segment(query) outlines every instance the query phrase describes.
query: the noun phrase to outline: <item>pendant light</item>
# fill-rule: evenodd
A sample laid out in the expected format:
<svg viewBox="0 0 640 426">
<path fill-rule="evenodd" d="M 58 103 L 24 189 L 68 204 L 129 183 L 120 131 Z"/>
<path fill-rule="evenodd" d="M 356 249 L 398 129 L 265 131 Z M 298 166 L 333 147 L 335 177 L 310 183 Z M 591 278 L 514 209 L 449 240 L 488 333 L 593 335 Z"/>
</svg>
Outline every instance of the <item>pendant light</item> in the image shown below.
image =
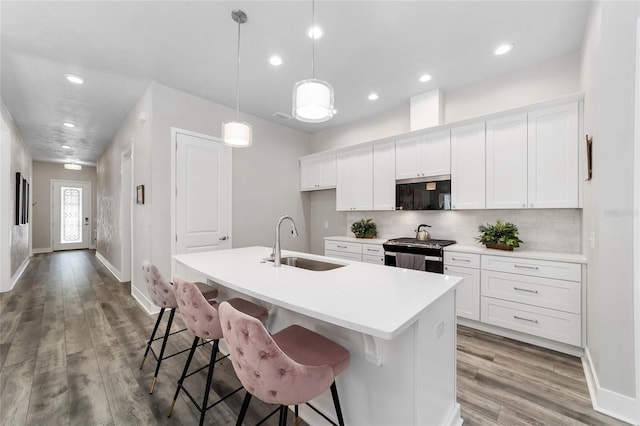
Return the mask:
<svg viewBox="0 0 640 426">
<path fill-rule="evenodd" d="M 293 90 L 293 100 L 292 115 L 299 121 L 310 123 L 317 123 L 326 121 L 332 118 L 334 114 L 334 95 L 332 86 L 327 82 L 315 78 L 315 70 L 314 66 L 315 56 L 315 1 L 312 0 L 312 27 L 310 32 L 312 40 L 312 59 L 311 66 L 312 74 L 311 79 L 303 80 L 296 83 Z"/>
<path fill-rule="evenodd" d="M 252 126 L 248 123 L 239 121 L 239 92 L 240 56 L 240 24 L 247 22 L 247 15 L 241 10 L 233 10 L 231 15 L 233 20 L 238 23 L 238 37 L 237 41 L 238 49 L 237 53 L 236 94 L 236 121 L 223 122 L 222 127 L 222 135 L 224 143 L 229 146 L 236 147 L 248 147 L 252 145 Z"/>
</svg>

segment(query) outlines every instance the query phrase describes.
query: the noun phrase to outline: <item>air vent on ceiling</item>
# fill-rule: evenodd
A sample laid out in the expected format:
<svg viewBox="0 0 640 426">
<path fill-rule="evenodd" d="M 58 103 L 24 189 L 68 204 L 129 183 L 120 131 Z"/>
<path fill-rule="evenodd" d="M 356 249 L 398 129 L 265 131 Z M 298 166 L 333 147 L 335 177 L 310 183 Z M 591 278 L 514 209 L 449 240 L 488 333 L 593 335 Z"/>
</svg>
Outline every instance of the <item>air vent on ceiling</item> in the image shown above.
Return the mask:
<svg viewBox="0 0 640 426">
<path fill-rule="evenodd" d="M 275 117 L 286 120 L 291 120 L 293 117 L 291 115 L 281 112 L 276 112 L 272 114 Z"/>
</svg>

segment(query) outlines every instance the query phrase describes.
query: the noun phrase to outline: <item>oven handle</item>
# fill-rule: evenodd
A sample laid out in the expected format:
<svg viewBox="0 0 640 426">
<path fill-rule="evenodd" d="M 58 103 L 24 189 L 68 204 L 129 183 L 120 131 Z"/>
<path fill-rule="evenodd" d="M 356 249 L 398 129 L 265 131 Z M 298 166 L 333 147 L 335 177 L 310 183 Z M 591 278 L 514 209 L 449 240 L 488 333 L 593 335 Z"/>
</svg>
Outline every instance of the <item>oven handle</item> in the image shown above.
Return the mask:
<svg viewBox="0 0 640 426">
<path fill-rule="evenodd" d="M 427 256 L 425 255 L 424 257 L 426 261 L 442 261 L 443 259 L 442 257 L 432 256 Z M 385 251 L 385 256 L 391 256 L 395 257 L 396 256 L 396 252 L 389 252 Z"/>
</svg>

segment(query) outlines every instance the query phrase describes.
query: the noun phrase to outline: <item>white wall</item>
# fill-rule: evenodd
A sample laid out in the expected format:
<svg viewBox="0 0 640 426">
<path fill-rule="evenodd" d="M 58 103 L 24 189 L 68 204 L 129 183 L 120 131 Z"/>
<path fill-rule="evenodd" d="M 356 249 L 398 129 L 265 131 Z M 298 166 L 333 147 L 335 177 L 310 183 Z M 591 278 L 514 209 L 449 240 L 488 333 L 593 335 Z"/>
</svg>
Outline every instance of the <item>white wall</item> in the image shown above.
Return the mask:
<svg viewBox="0 0 640 426">
<path fill-rule="evenodd" d="M 640 188 L 634 187 L 633 156 L 634 119 L 638 113 L 634 106 L 636 38 L 636 21 L 640 14 L 640 4 L 636 2 L 598 2 L 592 9 L 584 44 L 582 70 L 582 83 L 585 93 L 585 133 L 593 136 L 593 179 L 585 185 L 584 230 L 585 250 L 588 260 L 587 348 L 595 381 L 596 407 L 602 411 L 616 413 L 619 417 L 638 422 L 634 398 L 639 394 L 635 384 L 633 280 L 633 266 L 640 256 L 634 252 L 632 232 L 634 211 L 634 198 L 639 196 Z M 587 239 L 594 234 L 593 248 Z"/>
<path fill-rule="evenodd" d="M 171 273 L 171 150 L 171 128 L 175 127 L 212 136 L 220 137 L 222 122 L 235 118 L 235 110 L 153 82 L 120 129 L 98 163 L 99 198 L 98 203 L 98 252 L 119 270 L 121 244 L 115 231 L 119 229 L 120 187 L 119 171 L 122 151 L 133 142 L 134 150 L 134 186 L 145 184 L 145 205 L 134 205 L 134 235 L 132 292 L 149 310 L 154 309 L 146 300 L 146 292 L 139 266 L 146 259 L 158 265 L 162 273 L 169 277 Z M 299 172 L 298 157 L 309 153 L 309 135 L 252 116 L 240 117 L 253 125 L 254 145 L 247 149 L 234 149 L 232 169 L 232 247 L 239 247 L 253 245 L 272 246 L 276 221 L 283 214 L 291 215 L 298 226 L 300 237 L 295 239 L 283 233 L 282 240 L 283 248 L 308 252 L 308 200 L 299 190 Z M 144 122 L 140 120 L 141 114 L 145 117 Z"/>
<path fill-rule="evenodd" d="M 34 252 L 46 252 L 52 250 L 52 241 L 50 233 L 51 229 L 51 179 L 90 182 L 92 191 L 91 198 L 91 215 L 90 246 L 94 248 L 95 242 L 94 237 L 96 229 L 96 202 L 97 196 L 96 192 L 97 176 L 95 167 L 83 166 L 82 170 L 68 170 L 63 167 L 63 164 L 55 163 L 33 162 L 33 169 L 32 198 L 34 205 L 32 211 L 32 246 Z"/>
<path fill-rule="evenodd" d="M 32 158 L 9 112 L 0 99 L 0 110 L 2 122 L 2 144 L 8 144 L 9 148 L 4 147 L 2 151 L 3 156 L 8 153 L 8 162 L 6 158 L 0 163 L 2 169 L 0 180 L 1 185 L 0 196 L 8 200 L 8 217 L 4 217 L 6 229 L 8 229 L 8 239 L 2 241 L 8 243 L 0 253 L 4 258 L 2 262 L 2 272 L 8 266 L 8 271 L 4 272 L 0 284 L 0 292 L 11 290 L 21 275 L 29 260 L 31 248 L 31 236 L 30 232 L 31 226 L 31 216 L 28 224 L 15 225 L 15 186 L 16 172 L 20 172 L 23 177 L 32 185 Z M 29 196 L 30 203 L 33 197 Z M 7 252 L 9 257 L 7 262 Z"/>
</svg>

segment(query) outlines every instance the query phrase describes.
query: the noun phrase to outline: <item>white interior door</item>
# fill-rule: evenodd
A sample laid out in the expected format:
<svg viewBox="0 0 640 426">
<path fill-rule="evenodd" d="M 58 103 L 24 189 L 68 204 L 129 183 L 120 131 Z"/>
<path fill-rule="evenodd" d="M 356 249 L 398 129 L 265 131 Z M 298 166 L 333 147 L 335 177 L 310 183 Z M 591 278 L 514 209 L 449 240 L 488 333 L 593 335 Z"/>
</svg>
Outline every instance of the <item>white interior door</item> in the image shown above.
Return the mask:
<svg viewBox="0 0 640 426">
<path fill-rule="evenodd" d="M 231 151 L 222 142 L 211 137 L 177 132 L 176 137 L 176 250 L 178 254 L 225 249 L 231 247 L 229 232 L 230 220 L 231 168 Z"/>
<path fill-rule="evenodd" d="M 52 220 L 52 244 L 53 250 L 64 250 L 89 248 L 91 223 L 91 212 L 90 208 L 91 194 L 91 182 L 80 182 L 51 180 Z"/>
</svg>

